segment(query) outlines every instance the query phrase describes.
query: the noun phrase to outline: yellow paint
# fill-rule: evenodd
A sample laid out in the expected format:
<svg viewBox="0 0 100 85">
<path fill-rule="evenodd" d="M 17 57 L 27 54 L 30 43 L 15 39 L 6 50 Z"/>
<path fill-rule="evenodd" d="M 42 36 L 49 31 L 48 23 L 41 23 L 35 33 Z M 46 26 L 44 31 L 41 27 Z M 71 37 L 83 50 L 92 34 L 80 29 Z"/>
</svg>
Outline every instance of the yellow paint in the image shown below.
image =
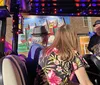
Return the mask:
<svg viewBox="0 0 100 85">
<path fill-rule="evenodd" d="M 4 6 L 4 0 L 0 0 L 0 6 Z"/>
<path fill-rule="evenodd" d="M 81 36 L 80 38 L 80 42 L 81 54 L 83 55 L 89 53 L 88 49 L 87 48 L 89 41 L 89 36 Z"/>
</svg>

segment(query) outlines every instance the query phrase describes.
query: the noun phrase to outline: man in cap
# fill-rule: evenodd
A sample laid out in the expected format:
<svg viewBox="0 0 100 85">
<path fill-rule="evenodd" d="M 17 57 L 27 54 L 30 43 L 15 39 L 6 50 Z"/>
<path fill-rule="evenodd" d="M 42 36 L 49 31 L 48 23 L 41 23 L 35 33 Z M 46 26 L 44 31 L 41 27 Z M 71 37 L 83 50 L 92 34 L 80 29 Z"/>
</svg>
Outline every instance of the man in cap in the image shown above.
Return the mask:
<svg viewBox="0 0 100 85">
<path fill-rule="evenodd" d="M 95 21 L 94 26 L 93 24 L 95 34 L 94 32 L 94 34 L 90 39 L 88 47 L 88 50 L 94 54 L 100 56 L 100 20 L 96 20 L 98 21 Z"/>
</svg>

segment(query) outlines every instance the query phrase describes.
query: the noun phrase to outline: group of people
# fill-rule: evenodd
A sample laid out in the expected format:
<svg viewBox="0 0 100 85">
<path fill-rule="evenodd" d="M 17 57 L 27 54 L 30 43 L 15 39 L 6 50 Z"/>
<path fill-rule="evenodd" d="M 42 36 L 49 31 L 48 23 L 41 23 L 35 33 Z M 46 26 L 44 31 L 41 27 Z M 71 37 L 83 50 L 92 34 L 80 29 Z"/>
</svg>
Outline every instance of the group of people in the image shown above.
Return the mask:
<svg viewBox="0 0 100 85">
<path fill-rule="evenodd" d="M 41 29 L 41 27 L 36 27 L 36 30 L 34 27 L 33 34 L 33 42 L 28 55 L 28 60 L 32 61 L 33 60 L 34 62 L 36 58 L 37 62 L 36 70 L 38 75 L 38 80 L 34 79 L 35 80 L 35 84 L 33 85 L 93 85 L 89 79 L 87 74 L 85 70 L 85 68 L 83 62 L 80 58 L 79 50 L 79 46 L 77 38 L 77 35 L 74 29 L 69 26 L 71 25 L 64 25 L 60 27 L 56 33 L 55 38 L 53 42 L 50 46 L 47 46 L 49 34 L 43 25 Z M 90 38 L 90 41 L 88 47 L 89 51 L 96 55 L 100 55 L 100 20 L 97 20 L 93 26 L 94 26 L 94 30 L 95 34 Z M 72 83 L 71 79 L 71 75 L 73 72 L 75 73 L 77 78 L 79 82 L 77 83 Z M 43 75 L 43 71 L 44 73 L 46 75 Z M 42 67 L 41 68 L 41 69 L 38 68 Z M 43 79 L 40 79 L 41 78 Z"/>
</svg>

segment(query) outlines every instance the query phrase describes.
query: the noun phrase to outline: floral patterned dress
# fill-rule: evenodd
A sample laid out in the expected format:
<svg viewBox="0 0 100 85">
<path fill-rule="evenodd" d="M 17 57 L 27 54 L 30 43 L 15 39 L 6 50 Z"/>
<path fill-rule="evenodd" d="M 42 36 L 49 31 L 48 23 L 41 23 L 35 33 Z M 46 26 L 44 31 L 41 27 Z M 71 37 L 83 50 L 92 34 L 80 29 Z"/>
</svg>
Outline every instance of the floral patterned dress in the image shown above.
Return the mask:
<svg viewBox="0 0 100 85">
<path fill-rule="evenodd" d="M 33 85 L 69 85 L 68 82 L 69 81 L 70 81 L 69 77 L 71 76 L 72 72 L 73 72 L 79 68 L 83 66 L 83 64 L 80 58 L 79 57 L 78 53 L 77 52 L 75 58 L 71 61 L 65 61 L 58 59 L 58 55 L 55 53 L 57 52 L 56 49 L 53 49 L 51 53 L 49 53 L 51 54 L 45 57 L 40 58 L 40 61 L 38 66 L 37 71 L 38 74 L 36 78 L 39 80 L 35 80 L 35 84 Z"/>
</svg>

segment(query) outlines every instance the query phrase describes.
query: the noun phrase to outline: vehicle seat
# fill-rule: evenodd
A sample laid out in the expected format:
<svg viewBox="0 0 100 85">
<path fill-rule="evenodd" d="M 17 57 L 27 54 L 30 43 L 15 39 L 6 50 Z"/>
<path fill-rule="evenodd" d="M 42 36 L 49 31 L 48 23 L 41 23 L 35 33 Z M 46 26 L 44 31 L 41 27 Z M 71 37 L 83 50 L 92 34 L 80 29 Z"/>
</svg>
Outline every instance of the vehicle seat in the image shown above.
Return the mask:
<svg viewBox="0 0 100 85">
<path fill-rule="evenodd" d="M 1 78 L 0 81 L 0 85 L 29 85 L 28 78 L 28 76 L 26 68 L 25 62 L 22 61 L 18 56 L 14 55 L 9 55 L 7 56 L 6 56 L 0 59 L 0 74 Z"/>
<path fill-rule="evenodd" d="M 92 55 L 91 58 L 91 59 L 94 63 L 100 72 L 100 61 L 96 56 Z"/>
</svg>

